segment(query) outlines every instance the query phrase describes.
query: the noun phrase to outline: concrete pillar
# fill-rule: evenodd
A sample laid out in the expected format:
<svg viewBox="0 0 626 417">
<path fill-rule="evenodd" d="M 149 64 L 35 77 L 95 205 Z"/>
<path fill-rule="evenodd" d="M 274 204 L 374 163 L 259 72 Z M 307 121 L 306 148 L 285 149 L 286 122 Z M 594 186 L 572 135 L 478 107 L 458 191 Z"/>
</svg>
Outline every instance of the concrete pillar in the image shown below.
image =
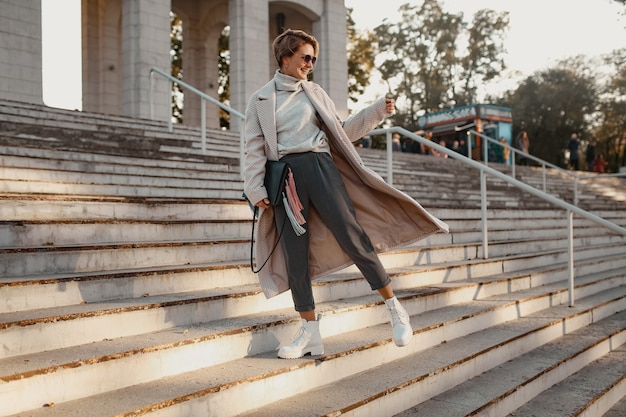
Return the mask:
<svg viewBox="0 0 626 417">
<path fill-rule="evenodd" d="M 42 94 L 43 89 L 42 74 L 42 51 L 41 0 L 1 0 L 0 5 L 0 64 L 0 96 L 5 99 L 41 104 L 43 103 Z"/>
<path fill-rule="evenodd" d="M 262 86 L 262 84 L 270 79 L 268 71 L 271 45 L 268 41 L 268 2 L 256 0 L 229 0 L 229 23 L 231 28 L 230 41 L 230 52 L 231 56 L 230 79 L 231 105 L 234 109 L 244 113 L 247 105 L 247 101 L 251 94 Z M 235 118 L 231 118 L 231 130 L 240 131 L 239 121 Z"/>
<path fill-rule="evenodd" d="M 123 69 L 121 43 L 121 28 L 122 0 L 82 0 L 82 70 L 83 110 L 93 112 L 121 115 L 122 111 Z"/>
<path fill-rule="evenodd" d="M 122 11 L 122 29 L 123 93 L 122 107 L 124 115 L 133 117 L 150 118 L 150 100 L 149 96 L 150 86 L 149 71 L 151 67 L 156 67 L 168 73 L 170 72 L 170 21 L 169 17 L 170 7 L 170 0 L 124 0 Z M 164 78 L 155 75 L 155 80 L 153 93 L 154 107 L 154 117 L 158 120 L 167 120 L 170 104 L 169 83 Z"/>
<path fill-rule="evenodd" d="M 319 20 L 313 23 L 313 31 L 320 45 L 319 62 L 315 69 L 315 81 L 320 84 L 335 102 L 337 111 L 341 117 L 348 117 L 348 92 L 347 88 L 348 82 L 348 73 L 346 43 L 347 35 L 347 15 L 343 0 L 324 0 L 324 11 Z"/>
<path fill-rule="evenodd" d="M 183 21 L 183 81 L 191 85 L 214 99 L 219 100 L 218 83 L 218 44 L 221 33 L 228 24 L 228 6 L 224 3 L 201 3 L 195 2 L 180 4 L 181 9 L 174 10 Z M 186 125 L 201 126 L 201 100 L 199 96 L 184 89 L 184 99 L 183 122 Z M 207 101 L 205 117 L 207 127 L 216 129 L 220 127 L 219 121 L 220 109 L 217 105 Z"/>
</svg>

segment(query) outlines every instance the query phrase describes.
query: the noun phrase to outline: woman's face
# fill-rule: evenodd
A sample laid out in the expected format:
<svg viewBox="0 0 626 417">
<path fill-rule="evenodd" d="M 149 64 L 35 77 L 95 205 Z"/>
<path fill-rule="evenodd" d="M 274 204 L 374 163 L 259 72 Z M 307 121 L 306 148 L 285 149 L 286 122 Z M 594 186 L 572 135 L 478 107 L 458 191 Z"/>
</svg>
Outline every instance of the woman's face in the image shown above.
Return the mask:
<svg viewBox="0 0 626 417">
<path fill-rule="evenodd" d="M 306 80 L 309 73 L 313 70 L 314 64 L 317 58 L 314 54 L 314 49 L 312 45 L 308 44 L 302 44 L 291 57 L 283 57 L 283 64 L 281 72 L 285 74 L 301 80 Z"/>
</svg>

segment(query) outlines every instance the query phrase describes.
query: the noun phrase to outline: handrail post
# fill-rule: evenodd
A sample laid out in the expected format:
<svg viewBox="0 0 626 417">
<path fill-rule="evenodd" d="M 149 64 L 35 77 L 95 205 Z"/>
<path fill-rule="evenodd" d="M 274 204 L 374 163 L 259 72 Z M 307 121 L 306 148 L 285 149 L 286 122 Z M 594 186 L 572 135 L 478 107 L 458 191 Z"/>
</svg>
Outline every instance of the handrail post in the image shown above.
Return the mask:
<svg viewBox="0 0 626 417">
<path fill-rule="evenodd" d="M 393 185 L 393 176 L 392 151 L 393 153 L 392 144 L 392 134 L 389 130 L 386 133 L 386 146 L 387 168 L 387 182 L 389 185 Z"/>
<path fill-rule="evenodd" d="M 468 130 L 466 134 L 467 136 L 467 151 L 468 149 L 467 157 L 470 159 L 472 159 L 471 152 L 472 154 L 471 136 L 470 130 L 469 132 Z"/>
<path fill-rule="evenodd" d="M 202 153 L 206 155 L 206 101 L 202 96 L 201 98 L 201 145 Z"/>
<path fill-rule="evenodd" d="M 516 151 L 513 147 L 512 158 L 512 178 L 516 179 Z"/>
<path fill-rule="evenodd" d="M 547 192 L 547 186 L 546 171 L 546 167 L 545 163 L 542 163 L 542 167 L 543 183 L 543 191 L 546 192 Z"/>
<path fill-rule="evenodd" d="M 486 172 L 481 169 L 480 172 L 481 199 L 481 216 L 482 238 L 482 255 L 483 259 L 488 259 L 488 235 L 487 212 L 487 202 L 486 179 Z"/>
<path fill-rule="evenodd" d="M 489 142 L 484 140 L 482 141 L 483 149 L 483 156 L 485 165 L 488 165 L 488 148 Z"/>
<path fill-rule="evenodd" d="M 150 119 L 154 121 L 154 107 L 153 98 L 154 78 L 153 73 L 154 72 L 150 71 L 149 78 L 150 78 L 149 83 L 150 87 L 149 90 L 149 94 L 150 114 Z"/>
<path fill-rule="evenodd" d="M 574 178 L 574 192 L 573 201 L 575 206 L 578 206 L 579 201 L 578 192 L 578 177 L 577 174 Z"/>
<path fill-rule="evenodd" d="M 173 83 L 170 79 L 169 83 L 169 87 L 167 100 L 168 104 L 168 130 L 170 133 L 173 132 L 173 128 L 172 113 L 173 112 L 171 102 L 171 94 L 173 87 Z"/>
<path fill-rule="evenodd" d="M 574 306 L 574 262 L 573 229 L 573 213 L 570 209 L 567 212 L 568 242 L 568 284 L 569 306 L 572 307 Z"/>
</svg>

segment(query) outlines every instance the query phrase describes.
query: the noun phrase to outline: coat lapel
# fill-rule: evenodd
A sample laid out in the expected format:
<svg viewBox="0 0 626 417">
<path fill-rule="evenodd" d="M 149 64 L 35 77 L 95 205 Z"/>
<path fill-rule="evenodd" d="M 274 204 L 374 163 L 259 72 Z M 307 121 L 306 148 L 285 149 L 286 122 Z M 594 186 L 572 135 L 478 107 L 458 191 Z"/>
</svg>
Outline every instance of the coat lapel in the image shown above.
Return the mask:
<svg viewBox="0 0 626 417">
<path fill-rule="evenodd" d="M 275 114 L 276 102 L 276 98 L 275 83 L 273 79 L 260 90 L 257 103 L 258 109 L 257 113 L 259 118 L 260 125 L 265 139 L 268 152 L 267 155 L 269 159 L 278 160 L 278 151 Z"/>
</svg>

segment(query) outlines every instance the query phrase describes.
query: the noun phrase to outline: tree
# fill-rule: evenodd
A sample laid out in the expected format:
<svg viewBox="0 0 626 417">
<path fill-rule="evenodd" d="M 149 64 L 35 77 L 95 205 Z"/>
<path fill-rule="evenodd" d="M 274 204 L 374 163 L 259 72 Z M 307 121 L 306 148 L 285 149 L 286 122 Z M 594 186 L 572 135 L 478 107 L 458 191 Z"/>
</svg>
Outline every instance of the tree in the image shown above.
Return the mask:
<svg viewBox="0 0 626 417">
<path fill-rule="evenodd" d="M 221 32 L 218 43 L 218 97 L 221 102 L 229 106 L 230 100 L 230 55 L 229 44 L 230 26 L 226 26 Z M 230 129 L 230 113 L 220 108 L 219 112 L 220 116 L 220 127 L 226 129 Z"/>
<path fill-rule="evenodd" d="M 604 154 L 608 163 L 608 167 L 609 171 L 618 171 L 619 167 L 626 166 L 626 49 L 621 49 L 612 53 L 606 57 L 605 62 L 614 69 L 614 71 L 608 82 L 604 84 L 601 92 L 600 107 L 600 115 L 601 123 L 596 132 L 596 138 L 599 144 L 599 151 Z"/>
<path fill-rule="evenodd" d="M 576 133 L 584 140 L 589 139 L 589 133 L 592 126 L 590 116 L 597 110 L 598 94 L 594 77 L 583 57 L 576 57 L 559 63 L 556 67 L 535 73 L 522 81 L 517 89 L 504 100 L 512 109 L 514 134 L 522 130 L 526 130 L 531 140 L 531 154 L 552 163 L 564 166 L 563 150 L 572 133 Z"/>
<path fill-rule="evenodd" d="M 375 53 L 373 46 L 374 42 L 374 36 L 373 32 L 367 31 L 357 31 L 351 14 L 354 9 L 348 8 L 347 19 L 347 47 L 348 69 L 348 97 L 353 102 L 358 102 L 359 96 L 364 93 L 365 89 L 370 83 L 370 76 L 371 72 L 374 67 Z"/>
<path fill-rule="evenodd" d="M 502 35 L 508 27 L 508 13 L 499 14 L 488 10 L 482 10 L 476 14 L 470 28 L 463 20 L 463 14 L 451 14 L 443 11 L 438 0 L 425 0 L 420 8 L 406 3 L 400 7 L 401 21 L 397 23 L 384 22 L 375 29 L 378 51 L 385 58 L 379 68 L 383 78 L 396 83 L 395 92 L 397 97 L 402 97 L 406 103 L 399 111 L 395 118 L 395 122 L 412 128 L 417 125 L 417 119 L 424 112 L 430 112 L 472 103 L 476 100 L 476 86 L 492 79 L 504 69 Z"/>
<path fill-rule="evenodd" d="M 183 80 L 183 71 L 182 48 L 183 32 L 182 21 L 177 15 L 170 11 L 170 36 L 171 48 L 170 52 L 171 64 L 171 75 L 179 80 Z M 173 83 L 172 88 L 171 107 L 172 105 L 172 121 L 175 123 L 182 123 L 183 119 L 183 92 L 179 84 Z"/>
<path fill-rule="evenodd" d="M 472 25 L 469 29 L 469 40 L 467 46 L 467 54 L 461 58 L 460 84 L 462 89 L 453 95 L 454 102 L 470 104 L 476 100 L 477 86 L 488 82 L 499 76 L 506 67 L 503 56 L 503 43 L 494 41 L 502 39 L 509 25 L 508 15 L 496 13 L 492 10 L 482 9 L 475 14 Z"/>
</svg>

